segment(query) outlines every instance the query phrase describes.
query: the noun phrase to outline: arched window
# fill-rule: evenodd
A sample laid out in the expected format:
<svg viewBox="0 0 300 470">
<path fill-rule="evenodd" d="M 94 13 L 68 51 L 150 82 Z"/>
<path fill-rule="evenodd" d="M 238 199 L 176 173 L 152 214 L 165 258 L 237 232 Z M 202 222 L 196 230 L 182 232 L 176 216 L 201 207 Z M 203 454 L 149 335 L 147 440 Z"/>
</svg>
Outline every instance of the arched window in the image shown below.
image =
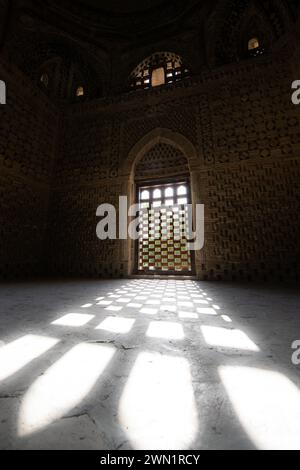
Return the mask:
<svg viewBox="0 0 300 470">
<path fill-rule="evenodd" d="M 255 38 L 251 38 L 248 42 L 248 49 L 249 51 L 257 49 L 261 46 L 260 45 L 258 38 L 254 37 Z"/>
<path fill-rule="evenodd" d="M 180 196 L 185 196 L 187 193 L 187 187 L 182 185 L 178 187 L 177 191 L 177 195 Z"/>
<path fill-rule="evenodd" d="M 160 68 L 155 68 L 152 72 L 152 76 L 151 83 L 153 87 L 157 86 L 164 85 L 166 81 L 165 75 L 165 71 L 163 67 L 158 67 Z"/>
<path fill-rule="evenodd" d="M 40 78 L 40 82 L 46 87 L 44 88 L 48 88 L 49 82 L 49 77 L 47 73 L 43 73 Z"/>
<path fill-rule="evenodd" d="M 144 190 L 143 192 L 142 190 L 141 196 L 141 200 L 144 201 L 148 201 L 150 198 L 150 192 L 148 190 Z"/>
<path fill-rule="evenodd" d="M 176 82 L 190 75 L 188 68 L 183 63 L 182 59 L 176 54 L 168 52 L 158 52 L 145 59 L 132 73 L 130 77 L 130 85 L 131 89 L 147 89 Z"/>
<path fill-rule="evenodd" d="M 84 88 L 83 86 L 79 86 L 78 88 L 77 86 L 76 93 L 76 97 L 83 97 L 85 93 Z"/>
<path fill-rule="evenodd" d="M 174 195 L 174 189 L 172 187 L 168 187 L 167 189 L 166 187 L 165 193 L 165 197 L 173 197 Z"/>
<path fill-rule="evenodd" d="M 162 194 L 161 190 L 159 189 L 155 189 L 153 193 L 153 198 L 156 199 L 160 199 Z"/>
<path fill-rule="evenodd" d="M 248 41 L 248 56 L 251 57 L 256 57 L 264 54 L 265 50 L 266 49 L 262 46 L 261 41 L 258 37 L 251 37 Z"/>
</svg>

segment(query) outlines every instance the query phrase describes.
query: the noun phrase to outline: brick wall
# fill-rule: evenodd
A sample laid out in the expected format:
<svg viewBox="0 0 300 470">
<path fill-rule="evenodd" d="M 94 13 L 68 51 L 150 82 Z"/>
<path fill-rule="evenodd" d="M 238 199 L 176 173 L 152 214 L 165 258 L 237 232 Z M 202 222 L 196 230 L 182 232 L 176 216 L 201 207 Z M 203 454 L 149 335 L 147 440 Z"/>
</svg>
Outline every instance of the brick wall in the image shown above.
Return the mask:
<svg viewBox="0 0 300 470">
<path fill-rule="evenodd" d="M 6 61 L 2 60 L 0 64 L 0 78 L 6 82 L 7 90 L 7 104 L 0 107 L 0 221 L 0 275 L 2 279 L 17 278 L 38 274 L 43 271 L 43 261 L 48 211 L 50 180 L 52 175 L 56 142 L 57 117 L 55 110 L 46 98 L 22 75 L 10 64 Z"/>
<path fill-rule="evenodd" d="M 200 279 L 271 279 L 294 280 L 299 278 L 299 222 L 300 108 L 291 104 L 291 82 L 296 79 L 294 63 L 290 62 L 288 53 L 294 40 L 272 59 L 268 57 L 220 67 L 173 86 L 75 105 L 60 110 L 53 107 L 45 96 L 10 64 L 1 61 L 0 77 L 7 82 L 8 104 L 0 109 L 1 220 L 0 231 L 0 274 L 2 278 L 41 274 L 117 277 L 127 275 L 132 265 L 132 253 L 125 242 L 112 241 L 100 242 L 96 236 L 96 209 L 102 202 L 117 205 L 119 195 L 128 194 L 131 182 L 124 168 L 132 148 L 150 132 L 157 128 L 164 128 L 183 136 L 195 148 L 196 160 L 192 162 L 194 199 L 205 203 L 205 248 L 197 258 L 197 272 Z M 167 164 L 158 161 L 157 177 Z M 161 159 L 168 159 L 168 152 L 161 151 Z M 155 171 L 155 162 L 151 163 L 151 176 Z"/>
<path fill-rule="evenodd" d="M 196 149 L 198 161 L 193 169 L 196 183 L 193 189 L 206 208 L 205 248 L 197 260 L 197 272 L 201 279 L 242 279 L 247 280 L 270 279 L 299 279 L 299 258 L 300 222 L 299 218 L 300 126 L 299 121 L 300 107 L 292 106 L 290 88 L 293 77 L 292 69 L 283 54 L 274 61 L 267 59 L 226 66 L 204 74 L 194 81 L 168 90 L 164 89 L 125 96 L 111 102 L 101 101 L 73 107 L 66 118 L 65 136 L 62 146 L 63 152 L 57 165 L 52 197 L 50 227 L 52 271 L 67 274 L 102 276 L 126 275 L 129 263 L 128 252 L 121 242 L 99 242 L 96 237 L 96 208 L 103 202 L 117 203 L 119 194 L 126 194 L 128 182 L 120 170 L 133 146 L 151 130 L 163 127 L 179 133 L 188 139 Z"/>
<path fill-rule="evenodd" d="M 9 0 L 0 0 L 0 49 L 4 41 L 4 37 L 6 32 L 7 22 L 8 13 L 9 9 Z"/>
</svg>

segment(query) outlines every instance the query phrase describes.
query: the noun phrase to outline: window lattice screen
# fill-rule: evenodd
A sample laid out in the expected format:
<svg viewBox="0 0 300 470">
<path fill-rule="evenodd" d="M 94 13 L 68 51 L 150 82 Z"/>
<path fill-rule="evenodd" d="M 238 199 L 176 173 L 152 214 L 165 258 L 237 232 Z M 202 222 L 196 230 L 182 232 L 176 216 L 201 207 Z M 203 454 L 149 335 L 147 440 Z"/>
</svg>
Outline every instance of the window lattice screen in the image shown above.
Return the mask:
<svg viewBox="0 0 300 470">
<path fill-rule="evenodd" d="M 192 260 L 190 251 L 188 249 L 187 230 L 189 217 L 186 205 L 189 203 L 189 191 L 188 184 L 185 182 L 171 185 L 149 186 L 140 188 L 139 193 L 139 198 L 141 206 L 140 227 L 141 235 L 139 241 L 139 271 L 162 272 L 192 272 Z"/>
</svg>

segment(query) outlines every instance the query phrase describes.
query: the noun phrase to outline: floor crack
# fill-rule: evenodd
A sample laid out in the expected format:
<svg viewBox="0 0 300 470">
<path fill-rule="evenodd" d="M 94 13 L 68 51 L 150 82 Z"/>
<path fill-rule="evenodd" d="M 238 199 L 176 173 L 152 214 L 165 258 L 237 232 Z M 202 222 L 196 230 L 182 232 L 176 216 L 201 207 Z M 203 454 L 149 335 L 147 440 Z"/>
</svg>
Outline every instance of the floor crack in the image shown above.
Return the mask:
<svg viewBox="0 0 300 470">
<path fill-rule="evenodd" d="M 62 419 L 67 419 L 80 418 L 86 416 L 92 421 L 95 426 L 97 426 L 97 424 L 94 418 L 92 417 L 91 416 L 88 411 L 81 411 L 83 412 L 79 412 L 72 415 L 68 415 L 63 417 Z"/>
</svg>

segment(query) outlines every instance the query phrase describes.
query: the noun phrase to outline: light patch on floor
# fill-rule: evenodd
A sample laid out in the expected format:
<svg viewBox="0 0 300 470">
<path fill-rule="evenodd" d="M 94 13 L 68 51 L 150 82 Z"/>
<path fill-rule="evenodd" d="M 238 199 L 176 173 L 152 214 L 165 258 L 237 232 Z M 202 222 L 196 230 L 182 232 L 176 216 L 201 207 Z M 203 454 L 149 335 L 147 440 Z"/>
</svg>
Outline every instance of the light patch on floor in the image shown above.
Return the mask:
<svg viewBox="0 0 300 470">
<path fill-rule="evenodd" d="M 13 375 L 35 359 L 54 347 L 59 341 L 59 339 L 37 335 L 26 335 L 8 344 L 1 347 L 0 352 L 0 381 L 4 380 Z"/>
<path fill-rule="evenodd" d="M 294 351 L 291 346 L 300 330 L 300 292 L 263 286 L 255 287 L 176 280 L 133 279 L 126 281 L 53 282 L 7 285 L 0 290 L 1 313 L 0 324 L 0 417 L 0 449 L 100 449 L 122 450 L 161 448 L 170 450 L 213 449 L 253 449 L 299 447 L 299 396 L 300 384 L 299 369 L 290 362 Z"/>
<path fill-rule="evenodd" d="M 197 308 L 197 312 L 201 315 L 201 314 L 204 315 L 217 315 L 216 310 L 212 308 Z"/>
<path fill-rule="evenodd" d="M 141 353 L 138 357 L 129 377 L 120 401 L 119 412 L 119 420 L 123 430 L 130 440 L 132 447 L 141 450 L 156 449 L 187 449 L 192 444 L 198 430 L 199 422 L 192 384 L 192 379 L 188 361 L 182 358 L 165 356 L 153 353 Z"/>
<path fill-rule="evenodd" d="M 188 311 L 179 311 L 178 314 L 179 318 L 184 319 L 199 319 L 199 317 L 197 313 Z"/>
<path fill-rule="evenodd" d="M 146 335 L 151 338 L 163 338 L 171 340 L 179 340 L 184 339 L 184 332 L 182 327 L 180 324 L 172 322 L 166 322 L 161 321 L 157 322 L 151 322 L 147 331 Z"/>
<path fill-rule="evenodd" d="M 202 326 L 201 328 L 203 336 L 207 344 L 211 346 L 223 347 L 228 348 L 245 350 L 252 351 L 259 351 L 259 349 L 255 343 L 243 332 L 239 330 L 233 330 L 229 329 L 210 326 Z"/>
<path fill-rule="evenodd" d="M 248 367 L 232 366 L 221 366 L 219 369 L 220 376 L 230 398 L 233 406 L 246 431 L 259 449 L 266 450 L 287 450 L 300 449 L 300 392 L 298 387 L 290 380 L 281 373 L 267 370 Z"/>
<path fill-rule="evenodd" d="M 25 436 L 36 432 L 48 426 L 71 411 L 77 405 L 79 405 L 92 389 L 102 373 L 111 360 L 115 352 L 114 348 L 110 346 L 95 345 L 87 344 L 79 344 L 73 348 L 49 368 L 44 375 L 37 379 L 30 387 L 23 398 L 20 410 L 18 430 L 20 436 Z"/>
<path fill-rule="evenodd" d="M 64 316 L 52 322 L 52 325 L 62 326 L 75 327 L 81 327 L 85 325 L 91 321 L 94 317 L 94 315 L 80 314 L 71 313 Z"/>
<path fill-rule="evenodd" d="M 102 330 L 109 331 L 109 332 L 122 334 L 129 333 L 133 326 L 135 322 L 135 320 L 133 319 L 117 317 L 108 317 L 99 325 L 95 328 L 98 330 Z"/>
</svg>

